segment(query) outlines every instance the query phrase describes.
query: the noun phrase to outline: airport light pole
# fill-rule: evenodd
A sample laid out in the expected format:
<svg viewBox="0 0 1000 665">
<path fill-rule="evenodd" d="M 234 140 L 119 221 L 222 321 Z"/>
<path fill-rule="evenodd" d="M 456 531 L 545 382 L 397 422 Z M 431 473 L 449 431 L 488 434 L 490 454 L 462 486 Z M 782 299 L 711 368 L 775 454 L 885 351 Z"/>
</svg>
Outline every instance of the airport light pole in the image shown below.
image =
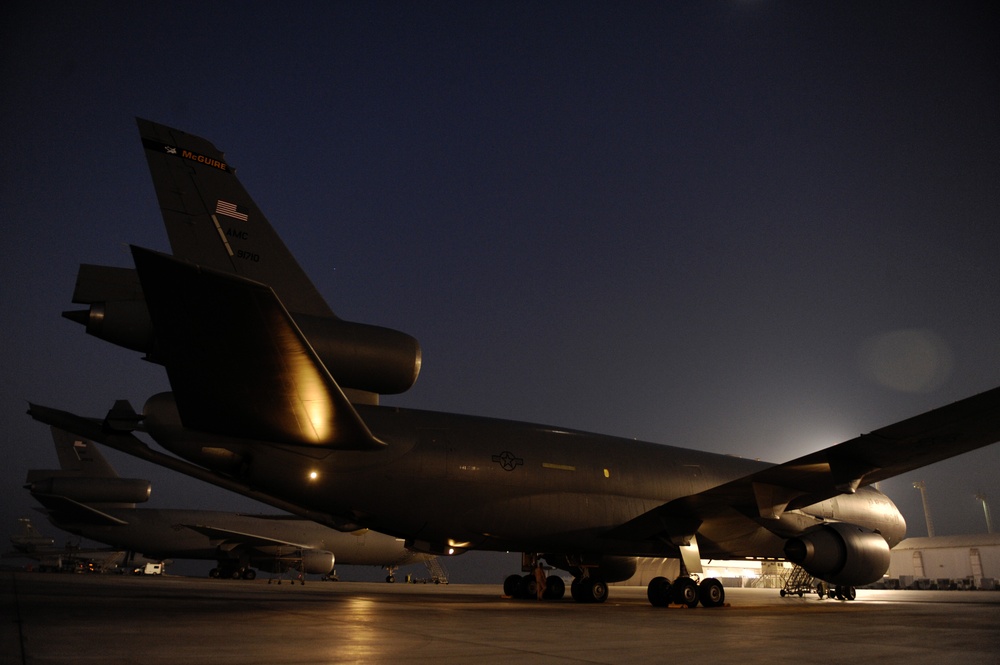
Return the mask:
<svg viewBox="0 0 1000 665">
<path fill-rule="evenodd" d="M 987 533 L 993 533 L 993 527 L 990 513 L 986 495 L 980 492 L 975 495 L 976 500 L 981 501 L 983 506 L 984 511 L 987 525 Z"/>
<path fill-rule="evenodd" d="M 925 482 L 921 480 L 913 483 L 913 487 L 920 490 L 927 529 L 928 537 L 934 537 L 934 529 L 927 498 Z"/>
</svg>

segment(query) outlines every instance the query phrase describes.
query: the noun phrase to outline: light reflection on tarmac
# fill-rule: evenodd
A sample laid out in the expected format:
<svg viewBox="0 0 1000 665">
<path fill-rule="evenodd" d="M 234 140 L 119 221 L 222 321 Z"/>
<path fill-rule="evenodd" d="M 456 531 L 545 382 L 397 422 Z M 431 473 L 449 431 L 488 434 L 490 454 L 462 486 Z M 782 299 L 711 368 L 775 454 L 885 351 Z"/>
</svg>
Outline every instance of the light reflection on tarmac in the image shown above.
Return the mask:
<svg viewBox="0 0 1000 665">
<path fill-rule="evenodd" d="M 177 577 L 137 577 L 2 573 L 2 626 L 0 654 L 3 663 L 210 663 L 214 665 L 355 662 L 462 663 L 641 663 L 648 662 L 747 663 L 765 660 L 801 663 L 857 662 L 956 663 L 1000 663 L 1000 591 L 859 591 L 856 601 L 819 600 L 815 595 L 781 598 L 776 590 L 727 589 L 728 607 L 713 609 L 656 609 L 647 604 L 644 588 L 612 587 L 610 599 L 603 605 L 506 600 L 499 585 L 423 585 L 309 582 L 306 586 Z"/>
</svg>

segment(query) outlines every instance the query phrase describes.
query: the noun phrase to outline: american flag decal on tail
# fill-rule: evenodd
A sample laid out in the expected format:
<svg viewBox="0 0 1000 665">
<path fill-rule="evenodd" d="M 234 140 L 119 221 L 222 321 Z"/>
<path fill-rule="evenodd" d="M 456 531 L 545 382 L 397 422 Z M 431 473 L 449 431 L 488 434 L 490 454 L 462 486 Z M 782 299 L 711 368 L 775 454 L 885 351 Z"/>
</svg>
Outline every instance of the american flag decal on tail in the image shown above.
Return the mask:
<svg viewBox="0 0 1000 665">
<path fill-rule="evenodd" d="M 245 208 L 236 204 L 218 199 L 215 212 L 223 215 L 243 221 L 248 221 L 248 210 Z"/>
</svg>

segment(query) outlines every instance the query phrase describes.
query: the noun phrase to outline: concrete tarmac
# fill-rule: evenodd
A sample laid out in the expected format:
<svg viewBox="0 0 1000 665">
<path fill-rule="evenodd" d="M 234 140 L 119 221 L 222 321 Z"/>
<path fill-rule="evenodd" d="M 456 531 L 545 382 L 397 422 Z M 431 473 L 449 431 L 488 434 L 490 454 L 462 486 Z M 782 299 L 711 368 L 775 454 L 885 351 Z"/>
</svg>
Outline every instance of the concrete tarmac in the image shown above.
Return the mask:
<svg viewBox="0 0 1000 665">
<path fill-rule="evenodd" d="M 319 582 L 270 584 L 263 578 L 250 582 L 177 577 L 2 573 L 0 659 L 4 663 L 34 665 L 108 663 L 243 665 L 325 663 L 518 663 L 754 663 L 763 661 L 805 663 L 1000 663 L 1000 591 L 859 591 L 855 602 L 820 600 L 815 596 L 781 598 L 776 590 L 727 589 L 727 607 L 712 609 L 653 608 L 647 603 L 644 588 L 612 587 L 607 603 L 583 606 L 570 600 L 543 602 L 504 599 L 500 585 L 416 585 L 375 583 Z"/>
</svg>

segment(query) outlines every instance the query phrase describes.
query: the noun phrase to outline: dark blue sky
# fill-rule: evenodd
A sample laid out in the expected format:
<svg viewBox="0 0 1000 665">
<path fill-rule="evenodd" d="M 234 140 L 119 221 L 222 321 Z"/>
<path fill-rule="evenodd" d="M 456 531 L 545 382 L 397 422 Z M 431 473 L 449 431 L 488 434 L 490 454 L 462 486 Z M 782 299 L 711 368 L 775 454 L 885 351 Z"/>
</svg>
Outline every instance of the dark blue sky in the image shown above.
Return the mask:
<svg viewBox="0 0 1000 665">
<path fill-rule="evenodd" d="M 414 389 L 383 403 L 543 422 L 780 462 L 1000 384 L 1000 27 L 990 3 L 746 2 L 612 3 L 565 2 L 83 3 L 12 2 L 0 10 L 2 292 L 0 418 L 5 434 L 0 526 L 29 511 L 32 502 L 20 485 L 26 470 L 55 464 L 47 430 L 24 415 L 27 400 L 98 416 L 123 396 L 137 405 L 167 385 L 162 369 L 91 337 L 65 319 L 79 262 L 130 266 L 126 244 L 168 249 L 133 116 L 141 116 L 206 137 L 224 150 L 246 186 L 339 315 L 411 332 L 424 346 L 424 369 Z M 973 493 L 984 490 L 1000 508 L 1000 445 L 883 483 L 917 536 L 926 533 L 914 480 L 925 479 L 938 534 L 983 531 L 986 525 Z M 154 506 L 245 509 L 247 502 L 114 455 L 121 469 L 154 480 Z"/>
</svg>

